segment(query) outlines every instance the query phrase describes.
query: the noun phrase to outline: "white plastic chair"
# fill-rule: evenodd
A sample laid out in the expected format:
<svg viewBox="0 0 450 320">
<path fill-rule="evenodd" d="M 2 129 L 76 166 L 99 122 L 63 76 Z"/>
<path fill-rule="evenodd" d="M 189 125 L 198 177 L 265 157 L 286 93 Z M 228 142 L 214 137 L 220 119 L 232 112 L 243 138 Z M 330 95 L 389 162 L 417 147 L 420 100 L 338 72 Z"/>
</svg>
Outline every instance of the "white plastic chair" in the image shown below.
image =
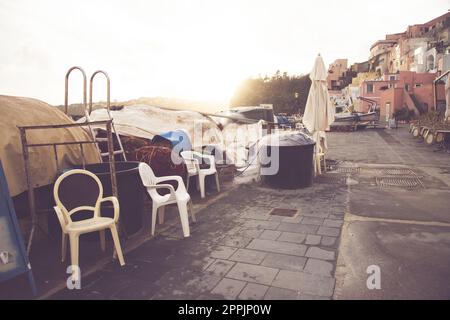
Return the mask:
<svg viewBox="0 0 450 320">
<path fill-rule="evenodd" d="M 215 175 L 216 186 L 218 191 L 220 192 L 220 187 L 218 174 L 215 165 L 215 160 L 214 156 L 210 155 L 205 155 L 198 152 L 192 151 L 182 151 L 181 155 L 187 167 L 188 172 L 187 183 L 187 187 L 189 187 L 190 178 L 194 176 L 198 176 L 198 183 L 197 185 L 200 189 L 201 194 L 201 198 L 205 198 L 205 177 L 209 175 Z M 205 169 L 200 169 L 199 159 L 208 159 L 209 168 Z"/>
<path fill-rule="evenodd" d="M 179 212 L 184 237 L 190 237 L 190 232 L 188 214 L 188 206 L 189 206 L 194 223 L 196 221 L 192 207 L 190 196 L 186 190 L 183 180 L 180 176 L 172 176 L 156 177 L 153 171 L 149 165 L 145 163 L 139 163 L 139 171 L 143 184 L 146 188 L 152 200 L 152 218 L 151 235 L 154 235 L 156 223 L 156 218 L 159 212 L 159 224 L 163 223 L 164 217 L 165 206 L 171 204 L 177 204 Z M 160 182 L 177 181 L 178 185 L 176 190 L 171 184 L 160 184 Z M 159 189 L 164 189 L 169 190 L 170 193 L 165 195 L 161 195 L 156 191 Z"/>
<path fill-rule="evenodd" d="M 57 178 L 54 187 L 54 197 L 56 204 L 54 208 L 62 229 L 62 261 L 65 261 L 67 242 L 67 236 L 70 241 L 71 265 L 78 267 L 79 261 L 79 235 L 99 231 L 100 233 L 100 239 L 101 249 L 105 252 L 105 229 L 110 229 L 114 243 L 115 249 L 121 266 L 125 265 L 117 230 L 116 225 L 118 221 L 120 208 L 117 198 L 113 196 L 103 198 L 103 187 L 98 177 L 94 174 L 88 171 L 79 169 L 75 169 L 66 172 Z M 109 201 L 113 204 L 114 212 L 114 218 L 104 217 L 101 216 L 101 203 Z M 71 215 L 81 211 L 93 211 L 93 217 L 79 221 L 72 221 Z"/>
<path fill-rule="evenodd" d="M 321 165 L 322 160 L 323 160 L 324 166 L 324 170 L 326 173 L 326 160 L 325 156 L 324 147 L 322 143 L 323 140 L 320 138 L 318 144 L 317 142 L 315 148 L 318 148 L 315 150 L 314 159 L 314 163 L 315 175 L 320 174 L 318 175 L 322 174 Z"/>
</svg>

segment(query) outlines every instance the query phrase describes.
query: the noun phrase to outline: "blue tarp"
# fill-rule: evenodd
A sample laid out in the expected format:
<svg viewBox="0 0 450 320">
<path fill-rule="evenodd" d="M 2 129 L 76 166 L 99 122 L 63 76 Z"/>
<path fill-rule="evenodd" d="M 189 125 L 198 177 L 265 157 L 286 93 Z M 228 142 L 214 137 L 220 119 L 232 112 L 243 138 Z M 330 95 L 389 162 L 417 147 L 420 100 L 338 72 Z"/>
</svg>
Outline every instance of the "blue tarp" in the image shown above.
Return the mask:
<svg viewBox="0 0 450 320">
<path fill-rule="evenodd" d="M 188 151 L 192 150 L 192 145 L 189 137 L 187 133 L 183 130 L 175 130 L 173 131 L 169 131 L 156 136 L 153 139 L 154 142 L 158 141 L 159 139 L 163 139 L 168 140 L 172 144 L 172 148 L 176 147 L 177 151 L 181 152 L 182 151 Z"/>
</svg>

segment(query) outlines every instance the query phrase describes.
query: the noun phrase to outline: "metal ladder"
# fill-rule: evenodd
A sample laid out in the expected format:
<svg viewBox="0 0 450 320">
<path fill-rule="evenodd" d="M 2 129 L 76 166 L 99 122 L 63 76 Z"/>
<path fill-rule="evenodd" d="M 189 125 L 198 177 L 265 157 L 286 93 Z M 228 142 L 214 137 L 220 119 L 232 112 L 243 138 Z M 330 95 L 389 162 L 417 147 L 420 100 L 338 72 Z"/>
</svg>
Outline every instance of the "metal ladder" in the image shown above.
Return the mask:
<svg viewBox="0 0 450 320">
<path fill-rule="evenodd" d="M 107 138 L 103 138 L 97 137 L 89 122 L 91 122 L 90 118 L 90 114 L 92 110 L 93 81 L 96 75 L 101 73 L 106 77 L 107 83 L 107 109 L 108 119 L 111 120 L 112 128 L 112 132 L 114 136 L 115 136 L 119 146 L 119 150 L 113 150 L 113 155 L 122 155 L 123 161 L 127 161 L 124 149 L 122 143 L 118 134 L 115 128 L 113 120 L 111 116 L 110 109 L 110 79 L 107 73 L 101 70 L 95 71 L 92 75 L 90 79 L 89 110 L 87 107 L 87 79 L 86 74 L 82 68 L 77 66 L 74 66 L 67 71 L 65 79 L 65 113 L 68 114 L 68 87 L 69 77 L 70 73 L 74 70 L 78 70 L 82 73 L 83 77 L 83 107 L 84 113 L 92 139 L 96 141 L 96 145 L 99 152 L 103 161 L 104 157 L 108 156 L 109 152 L 101 152 L 100 143 L 109 141 Z"/>
</svg>

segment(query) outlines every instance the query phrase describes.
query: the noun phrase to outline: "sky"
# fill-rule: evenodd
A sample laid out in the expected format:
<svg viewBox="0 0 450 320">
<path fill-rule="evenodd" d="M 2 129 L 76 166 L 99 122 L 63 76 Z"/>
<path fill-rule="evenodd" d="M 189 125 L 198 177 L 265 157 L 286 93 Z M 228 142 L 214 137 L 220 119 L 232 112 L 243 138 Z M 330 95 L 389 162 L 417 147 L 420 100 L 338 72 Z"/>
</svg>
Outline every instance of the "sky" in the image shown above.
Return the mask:
<svg viewBox="0 0 450 320">
<path fill-rule="evenodd" d="M 249 77 L 274 73 L 279 70 L 294 74 L 307 74 L 312 68 L 316 55 L 321 52 L 326 65 L 339 58 L 348 58 L 350 63 L 364 61 L 368 59 L 370 45 L 387 34 L 405 31 L 408 25 L 423 23 L 447 12 L 450 7 L 450 0 L 412 0 L 404 1 L 382 0 L 371 1 L 353 0 L 168 0 L 76 0 L 0 0 L 0 94 L 34 97 L 51 104 L 64 104 L 64 81 L 66 70 L 75 65 L 83 67 L 89 77 L 96 70 L 106 70 L 111 78 L 111 100 L 121 101 L 141 97 L 163 96 L 199 100 L 229 101 L 240 82 Z M 80 102 L 82 95 L 81 75 L 74 72 L 71 76 L 70 103 Z M 105 100 L 105 81 L 100 77 L 94 84 L 93 101 Z"/>
</svg>

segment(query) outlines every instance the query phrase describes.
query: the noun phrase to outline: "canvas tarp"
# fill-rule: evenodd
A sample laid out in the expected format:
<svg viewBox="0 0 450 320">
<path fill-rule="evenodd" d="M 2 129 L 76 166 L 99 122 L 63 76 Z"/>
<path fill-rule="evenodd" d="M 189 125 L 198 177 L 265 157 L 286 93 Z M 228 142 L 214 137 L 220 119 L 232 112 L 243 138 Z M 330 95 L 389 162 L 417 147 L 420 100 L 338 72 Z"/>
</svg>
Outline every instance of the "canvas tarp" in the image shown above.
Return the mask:
<svg viewBox="0 0 450 320">
<path fill-rule="evenodd" d="M 191 141 L 192 146 L 194 150 L 201 150 L 201 147 L 207 145 L 215 145 L 226 151 L 228 159 L 237 165 L 241 164 L 246 157 L 247 152 L 246 148 L 253 144 L 261 135 L 261 123 L 249 124 L 244 124 L 230 121 L 221 131 L 215 119 L 195 111 L 181 110 L 170 110 L 147 105 L 132 105 L 116 111 L 110 111 L 117 132 L 121 135 L 139 137 L 149 139 L 164 132 L 182 129 L 186 131 Z M 92 112 L 90 116 L 91 121 L 108 119 L 108 115 L 106 109 L 100 109 Z M 83 118 L 78 121 L 84 121 Z"/>
<path fill-rule="evenodd" d="M 169 131 L 181 129 L 185 130 L 188 134 L 194 149 L 200 148 L 203 145 L 213 144 L 222 145 L 222 136 L 220 130 L 217 125 L 212 119 L 194 111 L 181 111 L 169 110 L 147 105 L 134 105 L 132 106 L 127 106 L 120 110 L 110 111 L 116 129 L 119 134 L 127 136 L 132 136 L 151 139 L 156 135 Z M 90 116 L 90 121 L 108 120 L 107 109 L 99 109 L 92 112 Z M 84 121 L 83 117 L 77 121 Z"/>
<path fill-rule="evenodd" d="M 74 122 L 62 112 L 44 102 L 35 99 L 0 95 L 0 156 L 5 172 L 11 196 L 15 196 L 27 190 L 26 177 L 24 171 L 24 165 L 20 135 L 18 126 L 41 125 L 69 124 Z M 36 187 L 53 183 L 57 173 L 57 167 L 52 146 L 48 147 L 34 147 L 29 149 L 32 179 Z M 49 143 L 88 140 L 89 136 L 83 128 L 71 128 L 36 130 L 27 130 L 27 137 L 28 143 Z M 57 146 L 59 167 L 64 168 L 83 163 L 79 145 Z M 86 163 L 100 162 L 100 157 L 96 147 L 92 144 L 87 144 L 83 146 Z"/>
</svg>

